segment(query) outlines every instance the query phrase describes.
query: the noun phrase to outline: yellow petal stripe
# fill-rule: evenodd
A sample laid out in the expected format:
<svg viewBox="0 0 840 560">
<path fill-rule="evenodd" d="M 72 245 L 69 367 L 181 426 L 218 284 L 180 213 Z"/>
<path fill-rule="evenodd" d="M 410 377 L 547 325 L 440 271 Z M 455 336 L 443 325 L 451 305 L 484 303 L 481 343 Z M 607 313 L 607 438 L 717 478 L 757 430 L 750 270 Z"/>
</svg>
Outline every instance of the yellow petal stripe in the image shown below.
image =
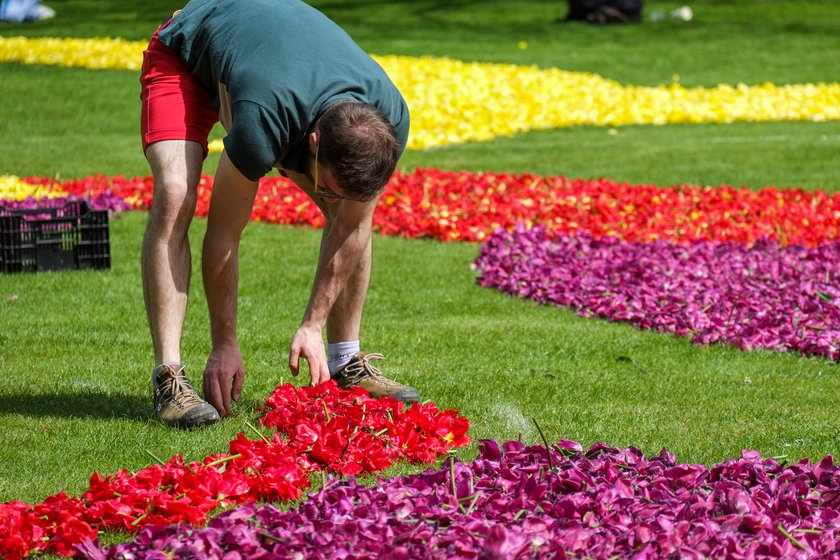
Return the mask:
<svg viewBox="0 0 840 560">
<path fill-rule="evenodd" d="M 595 74 L 499 63 L 470 63 L 446 58 L 393 56 L 374 56 L 405 96 L 412 113 L 412 131 L 408 148 L 417 149 L 470 141 L 481 141 L 525 131 L 585 124 L 615 126 L 634 124 L 652 124 L 788 120 L 840 120 L 840 83 L 826 83 L 794 85 L 746 84 L 686 88 L 676 83 L 654 87 L 625 86 Z M 76 39 L 0 37 L 0 62 L 38 63 L 91 68 L 139 69 L 145 41 L 132 42 L 119 39 Z M 221 142 L 211 143 L 211 150 L 221 150 Z"/>
<path fill-rule="evenodd" d="M 0 37 L 0 62 L 15 62 L 27 64 L 38 64 L 95 69 L 116 69 L 139 70 L 142 63 L 142 53 L 149 41 L 129 41 L 117 38 L 95 38 L 89 39 L 67 38 L 29 38 L 17 36 L 18 37 Z"/>
<path fill-rule="evenodd" d="M 15 200 L 23 200 L 29 197 L 38 198 L 55 198 L 68 195 L 57 184 L 51 185 L 36 185 L 22 181 L 19 177 L 11 175 L 0 175 L 0 199 Z"/>
</svg>

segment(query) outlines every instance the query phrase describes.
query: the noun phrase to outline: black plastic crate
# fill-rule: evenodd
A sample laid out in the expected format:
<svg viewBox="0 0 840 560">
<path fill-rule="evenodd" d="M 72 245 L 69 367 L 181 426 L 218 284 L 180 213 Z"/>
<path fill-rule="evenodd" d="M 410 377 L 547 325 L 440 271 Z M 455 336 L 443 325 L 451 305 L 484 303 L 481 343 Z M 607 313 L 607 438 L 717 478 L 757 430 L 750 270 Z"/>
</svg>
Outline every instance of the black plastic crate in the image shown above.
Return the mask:
<svg viewBox="0 0 840 560">
<path fill-rule="evenodd" d="M 62 206 L 23 210 L 11 209 L 0 206 L 0 270 L 4 273 L 29 272 L 69 269 L 109 269 L 111 264 L 108 216 L 108 212 L 91 210 L 86 201 L 71 201 Z"/>
</svg>

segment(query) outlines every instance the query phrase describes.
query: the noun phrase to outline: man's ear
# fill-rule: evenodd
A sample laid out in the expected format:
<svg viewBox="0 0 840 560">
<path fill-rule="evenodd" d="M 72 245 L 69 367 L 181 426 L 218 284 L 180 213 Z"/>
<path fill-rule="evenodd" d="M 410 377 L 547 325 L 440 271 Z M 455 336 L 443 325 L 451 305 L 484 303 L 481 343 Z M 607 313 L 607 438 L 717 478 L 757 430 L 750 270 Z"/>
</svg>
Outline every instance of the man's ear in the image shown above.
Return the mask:
<svg viewBox="0 0 840 560">
<path fill-rule="evenodd" d="M 309 133 L 308 140 L 308 144 L 310 149 L 314 152 L 315 148 L 319 145 L 320 139 L 319 132 L 315 131 Z"/>
</svg>

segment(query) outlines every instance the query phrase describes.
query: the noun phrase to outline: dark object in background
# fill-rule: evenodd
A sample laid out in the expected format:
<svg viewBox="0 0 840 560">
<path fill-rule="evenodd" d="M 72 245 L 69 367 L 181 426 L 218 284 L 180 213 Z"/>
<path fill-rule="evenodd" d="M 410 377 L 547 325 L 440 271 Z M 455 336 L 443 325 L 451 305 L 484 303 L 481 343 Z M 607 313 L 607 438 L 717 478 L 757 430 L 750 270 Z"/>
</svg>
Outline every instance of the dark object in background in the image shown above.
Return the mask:
<svg viewBox="0 0 840 560">
<path fill-rule="evenodd" d="M 71 201 L 59 207 L 13 210 L 0 206 L 0 273 L 29 272 L 69 269 L 109 269 L 111 264 L 108 212 L 91 210 L 85 201 Z"/>
<path fill-rule="evenodd" d="M 587 21 L 591 23 L 628 23 L 641 22 L 642 16 L 643 0 L 569 0 L 569 10 L 566 17 L 566 21 Z"/>
</svg>

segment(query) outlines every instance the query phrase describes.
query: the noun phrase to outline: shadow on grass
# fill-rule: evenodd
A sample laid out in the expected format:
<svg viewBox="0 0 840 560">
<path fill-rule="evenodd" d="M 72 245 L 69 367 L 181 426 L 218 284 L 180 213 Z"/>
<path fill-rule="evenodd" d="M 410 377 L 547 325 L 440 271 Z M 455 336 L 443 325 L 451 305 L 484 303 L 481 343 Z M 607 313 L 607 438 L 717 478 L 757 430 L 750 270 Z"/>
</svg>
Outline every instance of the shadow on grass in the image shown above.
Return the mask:
<svg viewBox="0 0 840 560">
<path fill-rule="evenodd" d="M 153 417 L 152 396 L 144 397 L 135 394 L 91 392 L 77 393 L 67 393 L 41 394 L 8 394 L 0 395 L 0 414 L 17 414 L 35 417 L 71 418 L 80 418 L 123 419 L 141 421 L 147 421 Z"/>
</svg>

